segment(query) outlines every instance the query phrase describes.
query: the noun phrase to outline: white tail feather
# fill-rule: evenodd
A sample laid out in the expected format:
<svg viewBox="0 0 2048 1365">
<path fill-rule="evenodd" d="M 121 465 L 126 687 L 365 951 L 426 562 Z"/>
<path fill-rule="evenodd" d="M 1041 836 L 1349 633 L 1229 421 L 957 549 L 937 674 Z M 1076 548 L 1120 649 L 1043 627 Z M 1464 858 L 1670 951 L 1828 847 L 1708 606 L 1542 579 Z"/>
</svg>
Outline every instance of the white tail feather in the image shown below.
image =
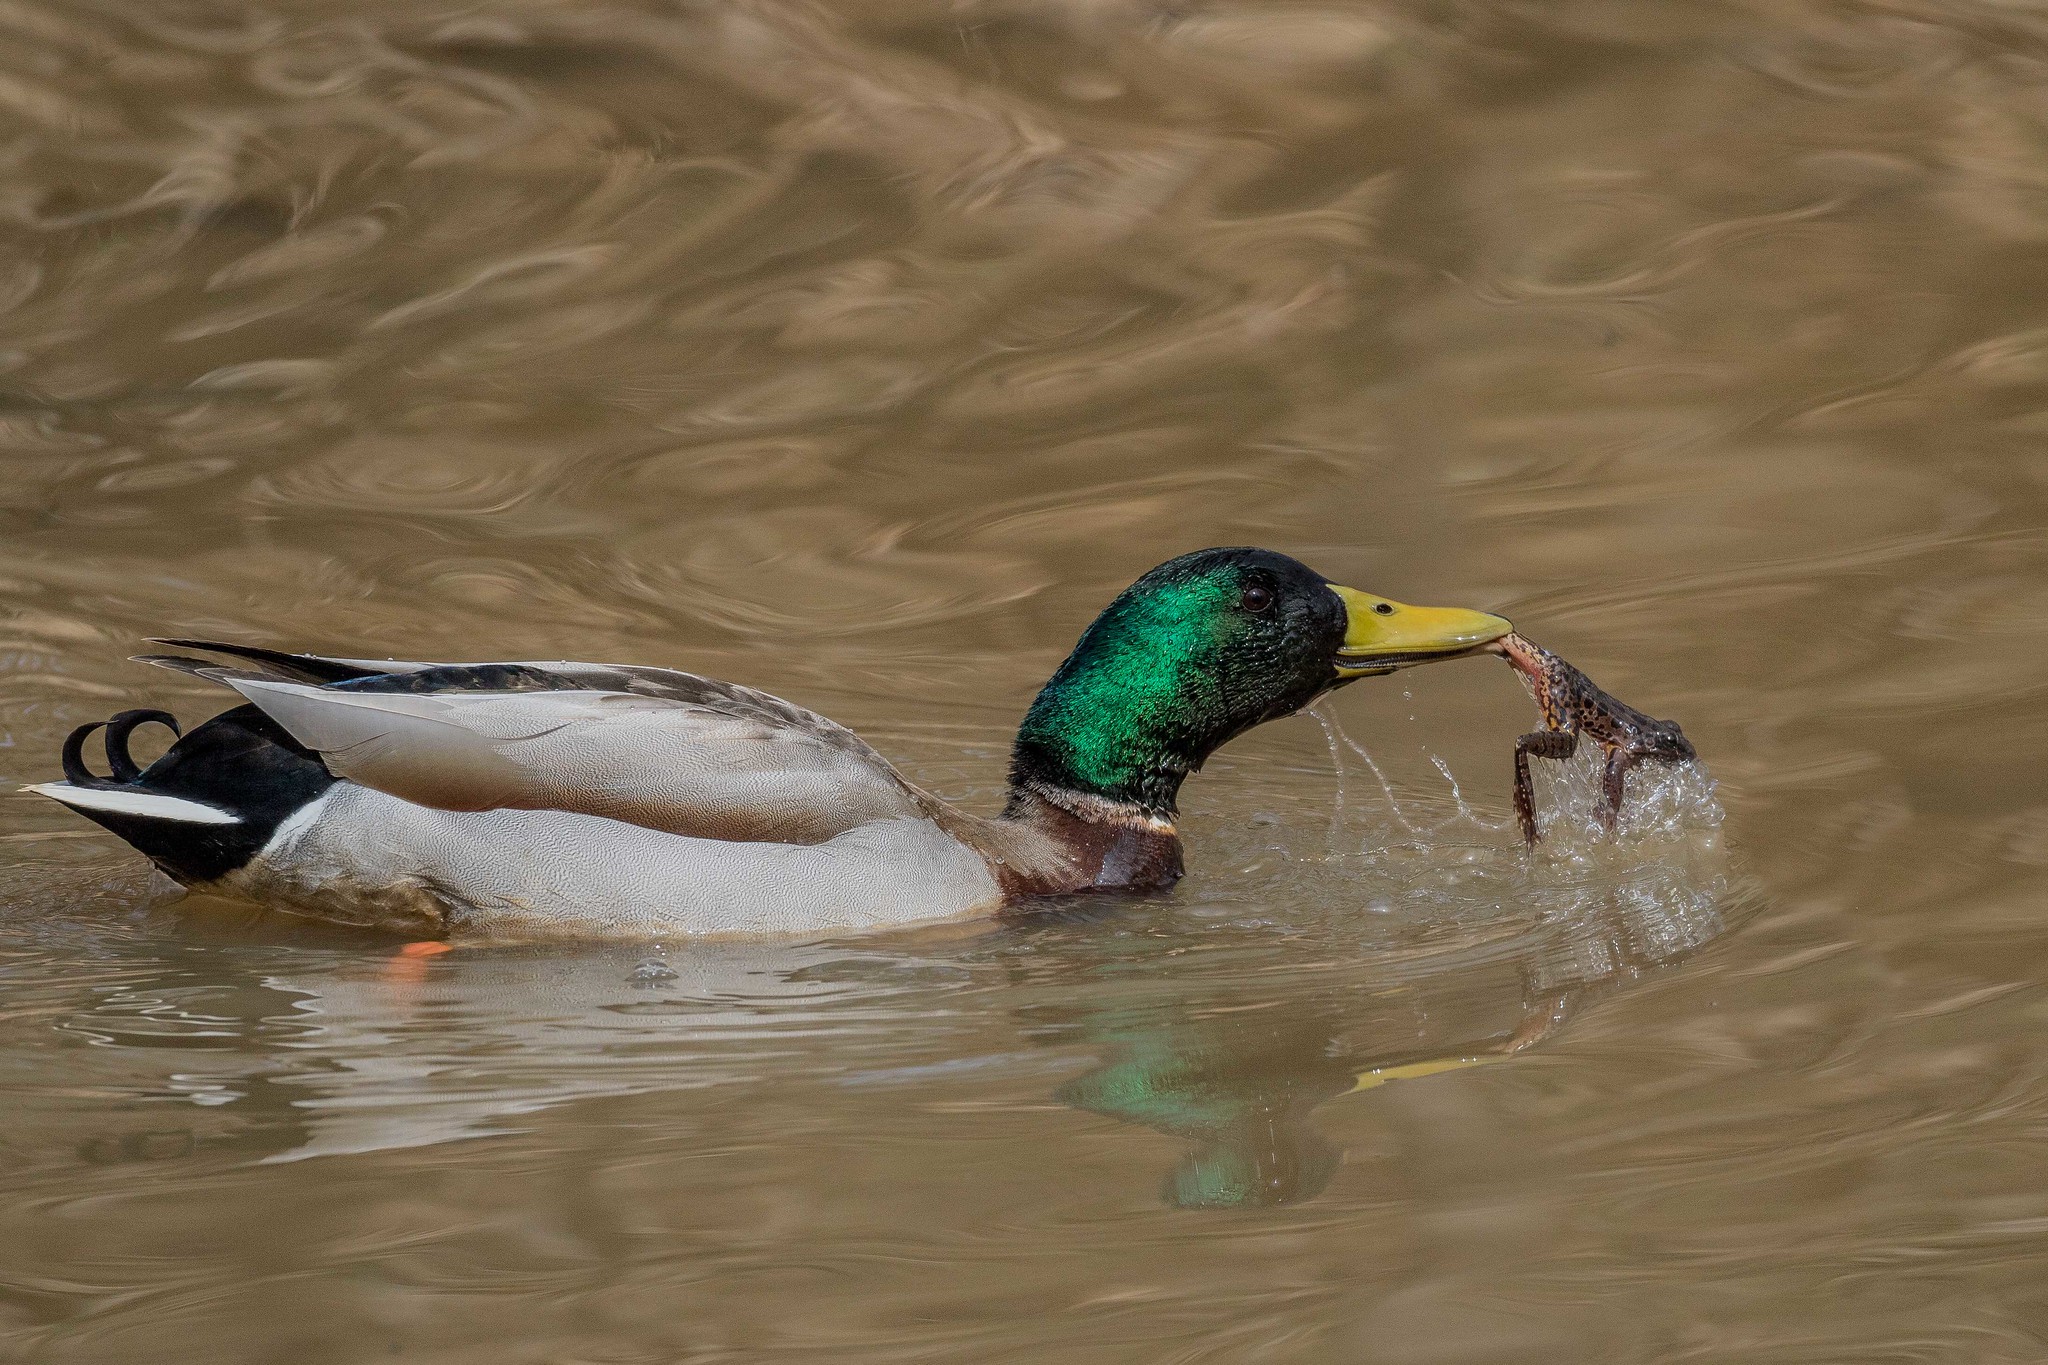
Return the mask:
<svg viewBox="0 0 2048 1365">
<path fill-rule="evenodd" d="M 198 824 L 238 824 L 241 817 L 206 803 L 138 790 L 115 790 L 81 787 L 65 782 L 53 782 L 28 786 L 21 790 L 45 796 L 73 808 Z"/>
</svg>

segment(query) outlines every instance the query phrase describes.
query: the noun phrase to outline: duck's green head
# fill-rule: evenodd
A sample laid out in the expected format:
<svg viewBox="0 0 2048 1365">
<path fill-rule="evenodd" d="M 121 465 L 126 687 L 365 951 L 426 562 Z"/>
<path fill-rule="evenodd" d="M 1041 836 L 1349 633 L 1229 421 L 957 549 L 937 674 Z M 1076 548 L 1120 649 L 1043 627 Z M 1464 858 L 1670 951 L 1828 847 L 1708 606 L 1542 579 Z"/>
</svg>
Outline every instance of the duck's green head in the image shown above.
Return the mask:
<svg viewBox="0 0 2048 1365">
<path fill-rule="evenodd" d="M 1181 781 L 1223 743 L 1259 723 L 1297 712 L 1336 685 L 1406 666 L 1471 653 L 1512 630 L 1506 619 L 1474 610 L 1414 607 L 1333 584 L 1289 556 L 1255 548 L 1215 548 L 1184 555 L 1149 571 L 1105 608 L 1035 700 L 1019 729 L 1012 762 L 1012 788 L 1081 793 L 1170 819 Z"/>
</svg>

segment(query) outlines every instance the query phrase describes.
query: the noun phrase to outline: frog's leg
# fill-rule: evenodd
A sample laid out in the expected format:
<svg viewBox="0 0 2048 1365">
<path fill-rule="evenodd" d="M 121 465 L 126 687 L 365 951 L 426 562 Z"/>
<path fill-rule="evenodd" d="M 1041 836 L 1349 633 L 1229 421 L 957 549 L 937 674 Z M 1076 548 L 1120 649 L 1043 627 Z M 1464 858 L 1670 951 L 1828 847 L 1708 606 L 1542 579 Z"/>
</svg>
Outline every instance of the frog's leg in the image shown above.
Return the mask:
<svg viewBox="0 0 2048 1365">
<path fill-rule="evenodd" d="M 1513 801 L 1517 817 L 1527 845 L 1533 847 L 1538 838 L 1533 803 L 1533 792 L 1528 760 L 1531 756 L 1563 760 L 1569 759 L 1576 751 L 1579 736 L 1576 732 L 1543 730 L 1529 733 L 1518 738 L 1515 748 Z"/>
<path fill-rule="evenodd" d="M 1616 827 L 1623 798 L 1627 772 L 1641 757 L 1624 746 L 1617 745 L 1607 748 L 1603 786 L 1604 801 L 1600 813 L 1601 822 L 1607 832 L 1612 833 Z"/>
</svg>

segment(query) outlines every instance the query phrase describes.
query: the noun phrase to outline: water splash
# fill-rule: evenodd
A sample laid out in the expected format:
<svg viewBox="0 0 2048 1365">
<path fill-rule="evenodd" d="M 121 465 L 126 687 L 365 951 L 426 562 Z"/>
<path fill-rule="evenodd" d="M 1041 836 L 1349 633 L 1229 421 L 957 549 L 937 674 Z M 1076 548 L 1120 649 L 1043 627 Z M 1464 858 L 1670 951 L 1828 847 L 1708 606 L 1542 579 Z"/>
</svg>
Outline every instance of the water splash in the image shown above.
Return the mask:
<svg viewBox="0 0 2048 1365">
<path fill-rule="evenodd" d="M 1630 772 L 1619 817 L 1612 832 L 1601 822 L 1603 750 L 1588 742 L 1567 762 L 1537 761 L 1532 766 L 1541 853 L 1553 857 L 1581 857 L 1596 845 L 1715 834 L 1726 817 L 1706 765 L 1696 761 L 1679 764 L 1641 763 Z M 1474 809 L 1445 758 L 1423 751 L 1448 787 L 1453 812 L 1440 819 L 1425 822 L 1413 813 L 1422 798 L 1403 799 L 1372 754 L 1346 733 L 1340 723 L 1319 706 L 1310 709 L 1329 745 L 1337 787 L 1329 832 L 1329 855 L 1345 856 L 1339 842 L 1352 814 L 1344 750 L 1363 762 L 1378 783 L 1391 822 L 1422 848 L 1460 831 L 1499 835 L 1515 828 L 1512 819 L 1490 820 Z"/>
<path fill-rule="evenodd" d="M 1491 819 L 1476 811 L 1446 760 L 1427 755 L 1448 788 L 1447 796 L 1396 786 L 1383 767 L 1329 715 L 1313 710 L 1329 744 L 1338 792 L 1323 850 L 1285 859 L 1269 873 L 1290 895 L 1326 905 L 1393 974 L 1451 960 L 1518 956 L 1531 988 L 1567 990 L 1669 960 L 1720 932 L 1738 883 L 1719 834 L 1724 815 L 1711 777 L 1701 764 L 1643 764 L 1631 772 L 1617 828 L 1610 833 L 1599 819 L 1602 767 L 1600 746 L 1586 743 L 1568 763 L 1539 762 L 1533 767 L 1541 842 L 1525 851 L 1513 818 Z M 1372 773 L 1385 804 L 1365 799 L 1348 777 L 1348 751 Z M 1376 828 L 1360 828 L 1359 815 L 1368 812 Z"/>
<path fill-rule="evenodd" d="M 1339 791 L 1339 810 L 1340 822 L 1332 831 L 1333 841 L 1342 828 L 1341 817 L 1345 814 L 1341 804 L 1347 775 L 1342 750 L 1346 747 L 1363 760 L 1379 785 L 1389 812 L 1394 821 L 1410 834 L 1420 836 L 1427 832 L 1412 822 L 1404 813 L 1389 780 L 1370 754 L 1349 737 L 1338 722 L 1318 705 L 1309 710 L 1322 726 L 1329 743 Z"/>
<path fill-rule="evenodd" d="M 1342 758 L 1335 722 L 1318 707 L 1309 708 L 1309 713 L 1321 727 L 1330 751 L 1335 779 L 1335 789 L 1327 841 L 1327 853 L 1333 857 L 1339 855 L 1338 840 L 1344 826 L 1346 812 L 1347 774 Z"/>
<path fill-rule="evenodd" d="M 1389 778 L 1370 752 L 1348 736 L 1340 724 L 1318 706 L 1309 711 L 1322 727 L 1330 746 L 1338 787 L 1338 807 L 1332 826 L 1332 853 L 1336 854 L 1335 842 L 1344 827 L 1346 778 L 1343 750 L 1347 749 L 1365 764 L 1379 786 L 1392 821 L 1416 841 L 1424 843 L 1461 826 L 1497 834 L 1506 824 L 1489 822 L 1478 815 L 1464 797 L 1459 783 L 1444 760 L 1431 753 L 1430 760 L 1447 782 L 1455 807 L 1453 814 L 1436 822 L 1420 823 L 1406 811 Z"/>
<path fill-rule="evenodd" d="M 1456 806 L 1458 820 L 1479 828 L 1498 831 L 1508 828 L 1507 821 L 1489 821 L 1478 815 L 1464 798 L 1461 787 L 1448 764 L 1441 756 L 1425 751 L 1431 762 L 1447 783 Z"/>
<path fill-rule="evenodd" d="M 1642 763 L 1630 771 L 1614 831 L 1610 834 L 1601 820 L 1604 760 L 1598 745 L 1582 744 L 1572 759 L 1561 762 L 1537 761 L 1531 767 L 1541 849 L 1555 856 L 1581 856 L 1596 845 L 1716 834 L 1725 819 L 1715 783 L 1705 765 L 1697 761 L 1676 764 Z"/>
</svg>

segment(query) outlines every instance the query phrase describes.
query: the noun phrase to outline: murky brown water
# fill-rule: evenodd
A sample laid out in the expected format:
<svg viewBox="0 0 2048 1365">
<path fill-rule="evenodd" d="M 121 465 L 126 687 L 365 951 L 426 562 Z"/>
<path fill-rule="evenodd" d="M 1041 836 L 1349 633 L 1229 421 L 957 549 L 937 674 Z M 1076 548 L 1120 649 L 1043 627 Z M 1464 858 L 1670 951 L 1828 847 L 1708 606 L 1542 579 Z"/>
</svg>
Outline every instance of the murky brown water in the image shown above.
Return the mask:
<svg viewBox="0 0 2048 1365">
<path fill-rule="evenodd" d="M 213 903 L 151 908 L 139 858 L 47 802 L 0 799 L 1 1357 L 42 1362 L 1382 1361 L 2033 1362 L 2048 1354 L 2048 776 L 2048 323 L 2048 17 L 1992 3 L 1180 5 L 1146 3 L 0 4 L 0 779 L 49 778 L 64 731 L 126 702 L 203 715 L 220 697 L 122 658 L 166 631 L 418 657 L 566 656 L 678 665 L 769 688 L 847 721 L 949 796 L 992 801 L 1010 726 L 1090 614 L 1143 567 L 1202 543 L 1264 543 L 1393 596 L 1499 607 L 1628 699 L 1683 721 L 1718 780 L 1726 821 L 1527 863 L 1506 830 L 1508 746 L 1533 715 L 1507 669 L 1471 662 L 1360 684 L 1323 708 L 1386 772 L 1391 802 L 1362 762 L 1303 719 L 1243 739 L 1188 788 L 1193 875 L 1172 897 L 894 938 L 773 946 L 478 949 L 411 961 L 385 941 Z"/>
</svg>

